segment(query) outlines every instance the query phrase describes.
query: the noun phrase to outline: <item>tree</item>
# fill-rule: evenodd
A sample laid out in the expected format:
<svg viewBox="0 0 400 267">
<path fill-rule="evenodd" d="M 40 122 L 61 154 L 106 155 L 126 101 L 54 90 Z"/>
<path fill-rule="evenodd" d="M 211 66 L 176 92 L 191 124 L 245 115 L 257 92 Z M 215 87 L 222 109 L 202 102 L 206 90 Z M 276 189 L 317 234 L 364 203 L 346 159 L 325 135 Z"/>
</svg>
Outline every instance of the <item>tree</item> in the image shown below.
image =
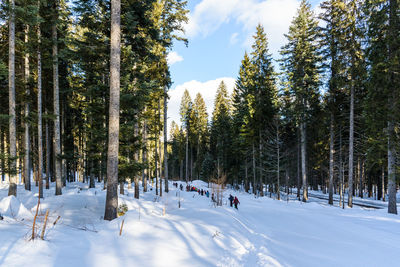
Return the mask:
<svg viewBox="0 0 400 267">
<path fill-rule="evenodd" d="M 225 83 L 221 81 L 216 93 L 214 104 L 214 108 L 212 116 L 211 129 L 211 141 L 210 139 L 211 152 L 213 156 L 216 161 L 216 175 L 217 179 L 221 178 L 224 175 L 226 175 L 229 169 L 229 159 L 231 143 L 231 122 L 230 105 L 230 101 Z"/>
<path fill-rule="evenodd" d="M 297 15 L 294 19 L 289 29 L 289 33 L 285 35 L 288 41 L 286 45 L 282 47 L 281 54 L 283 56 L 282 65 L 288 80 L 291 91 L 296 103 L 296 115 L 300 132 L 301 156 L 301 168 L 303 187 L 303 196 L 302 201 L 306 202 L 308 198 L 307 193 L 307 160 L 306 156 L 307 138 L 307 125 L 310 120 L 309 114 L 314 107 L 318 105 L 319 99 L 318 89 L 319 85 L 320 59 L 318 45 L 315 41 L 318 33 L 317 29 L 318 23 L 311 9 L 310 5 L 307 1 L 303 0 L 300 5 Z"/>
<path fill-rule="evenodd" d="M 16 106 L 15 89 L 15 0 L 10 0 L 9 27 L 9 63 L 8 67 L 9 75 L 8 77 L 9 81 L 9 133 L 10 145 L 9 143 L 10 151 L 10 183 L 8 195 L 17 195 L 17 184 L 18 180 L 16 173 L 16 160 L 17 156 L 16 145 L 16 114 L 15 110 Z"/>
<path fill-rule="evenodd" d="M 117 190 L 118 182 L 118 158 L 119 136 L 119 112 L 120 80 L 120 60 L 121 50 L 120 43 L 121 39 L 120 30 L 120 26 L 121 0 L 111 0 L 111 42 L 110 65 L 110 95 L 109 118 L 109 133 L 107 167 L 107 189 L 105 213 L 104 220 L 112 220 L 117 217 L 118 199 L 118 194 Z"/>
<path fill-rule="evenodd" d="M 56 11 L 58 7 L 58 0 L 55 0 L 54 5 L 54 18 L 52 26 L 52 40 L 53 44 L 52 48 L 53 54 L 53 89 L 54 117 L 55 115 L 54 124 L 54 144 L 55 164 L 56 194 L 61 196 L 62 192 L 61 153 L 60 126 L 60 113 L 59 90 L 59 77 L 58 54 L 58 49 L 57 28 L 58 12 Z"/>
<path fill-rule="evenodd" d="M 180 112 L 182 125 L 186 130 L 186 134 L 185 163 L 185 178 L 188 183 L 189 180 L 189 167 L 188 169 L 189 163 L 189 141 L 190 119 L 190 115 L 192 107 L 192 103 L 191 98 L 187 89 L 186 89 L 183 94 L 180 106 Z"/>
</svg>

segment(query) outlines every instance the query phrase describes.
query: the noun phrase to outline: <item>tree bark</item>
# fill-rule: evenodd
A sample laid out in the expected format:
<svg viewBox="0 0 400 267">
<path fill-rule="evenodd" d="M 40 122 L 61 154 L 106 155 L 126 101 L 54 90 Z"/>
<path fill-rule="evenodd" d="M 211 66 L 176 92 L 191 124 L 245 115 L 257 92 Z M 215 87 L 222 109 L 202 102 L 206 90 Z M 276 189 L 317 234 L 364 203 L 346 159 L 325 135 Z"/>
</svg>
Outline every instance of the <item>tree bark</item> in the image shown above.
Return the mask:
<svg viewBox="0 0 400 267">
<path fill-rule="evenodd" d="M 348 196 L 348 206 L 351 207 L 353 206 L 353 202 L 352 198 L 353 194 L 353 174 L 354 170 L 353 166 L 354 158 L 353 160 L 354 152 L 354 81 L 352 81 L 350 97 L 350 122 L 349 143 L 349 159 L 348 180 L 349 185 Z"/>
<path fill-rule="evenodd" d="M 299 134 L 299 130 L 298 132 L 297 139 L 298 143 L 297 148 L 297 198 L 300 202 L 300 170 L 301 169 L 300 167 L 301 149 L 301 142 Z"/>
<path fill-rule="evenodd" d="M 384 203 L 385 199 L 385 169 L 382 165 L 381 183 L 382 189 L 382 200 Z"/>
<path fill-rule="evenodd" d="M 15 4 L 14 0 L 10 0 L 9 31 L 9 90 L 9 140 L 10 158 L 9 163 L 10 175 L 10 183 L 9 188 L 8 195 L 17 195 L 17 186 L 18 178 L 16 174 L 16 118 L 15 105 L 16 107 L 15 98 Z"/>
<path fill-rule="evenodd" d="M 168 145 L 167 131 L 168 129 L 168 122 L 167 109 L 168 109 L 167 105 L 168 97 L 167 88 L 165 85 L 164 90 L 164 167 L 165 187 L 165 192 L 169 192 L 168 182 L 169 180 L 168 174 L 169 176 L 168 169 L 168 149 L 167 151 Z"/>
<path fill-rule="evenodd" d="M 276 140 L 277 156 L 277 199 L 280 200 L 280 175 L 279 177 L 280 171 L 280 155 L 279 138 L 279 125 L 277 124 Z"/>
<path fill-rule="evenodd" d="M 255 146 L 253 141 L 252 153 L 253 169 L 253 183 L 252 188 L 253 192 L 256 196 L 257 193 L 256 186 L 256 168 L 255 151 Z"/>
<path fill-rule="evenodd" d="M 139 174 L 135 174 L 134 179 L 134 198 L 139 199 Z M 139 126 L 137 121 L 135 124 L 134 134 L 136 138 L 137 137 L 139 136 Z M 139 161 L 139 150 L 137 150 L 136 152 L 135 150 L 134 159 L 135 163 L 138 163 Z"/>
<path fill-rule="evenodd" d="M 49 128 L 47 120 L 46 121 L 45 131 L 46 145 L 46 189 L 49 189 L 50 185 L 50 143 Z M 48 114 L 47 109 L 46 109 L 45 113 Z"/>
<path fill-rule="evenodd" d="M 54 122 L 54 150 L 55 170 L 56 190 L 55 195 L 62 195 L 62 187 L 61 166 L 61 162 L 60 158 L 61 154 L 60 133 L 60 113 L 59 90 L 58 55 L 57 22 L 56 23 L 57 16 L 52 26 L 52 33 L 53 45 L 52 49 L 53 57 L 53 90 L 54 112 L 55 117 Z M 56 2 L 56 9 L 58 5 Z"/>
<path fill-rule="evenodd" d="M 37 178 L 39 185 L 39 198 L 43 198 L 43 181 L 42 177 L 43 169 L 42 170 L 43 164 L 43 147 L 42 140 L 43 142 L 42 131 L 42 72 L 41 49 L 41 31 L 40 26 L 39 24 L 37 36 L 38 34 L 38 49 L 37 53 L 38 67 L 38 79 L 37 77 L 38 97 L 37 101 L 38 107 L 38 162 L 37 172 L 38 172 Z M 38 2 L 38 5 L 40 5 L 40 2 Z"/>
<path fill-rule="evenodd" d="M 26 96 L 25 105 L 25 120 L 24 124 L 25 132 L 24 148 L 25 152 L 24 161 L 24 165 L 25 189 L 31 191 L 30 174 L 30 137 L 29 130 L 30 126 L 28 117 L 30 112 L 29 98 L 30 94 L 29 83 L 30 70 L 29 65 L 29 53 L 25 50 L 25 72 L 24 77 L 25 81 L 25 98 Z M 29 40 L 28 36 L 29 32 L 29 25 L 27 25 L 25 31 L 25 49 L 27 50 Z"/>
<path fill-rule="evenodd" d="M 188 152 L 189 140 L 188 136 L 189 134 L 189 130 L 187 126 L 186 139 L 186 159 L 185 163 L 186 167 L 185 172 L 185 178 L 187 183 L 188 181 L 188 177 L 189 173 L 188 168 Z"/>
<path fill-rule="evenodd" d="M 142 163 L 143 165 L 146 164 L 147 158 L 147 125 L 146 121 L 144 121 L 143 128 L 143 143 L 144 145 L 142 151 Z M 147 178 L 146 167 L 143 167 L 142 174 L 143 191 L 146 192 L 147 192 Z"/>
<path fill-rule="evenodd" d="M 388 113 L 388 202 L 388 213 L 397 214 L 396 193 L 397 193 L 396 170 L 396 156 L 397 154 L 395 140 L 395 128 L 394 128 L 398 114 L 399 97 L 398 88 L 393 88 L 389 94 L 388 101 L 389 110 Z M 390 0 L 389 32 L 390 41 L 389 44 L 389 58 L 391 62 L 395 57 L 395 53 L 398 53 L 398 49 L 400 49 L 397 44 L 396 39 L 398 39 L 398 34 L 399 20 L 397 12 L 398 12 L 398 0 Z M 389 84 L 396 87 L 399 83 L 399 75 L 393 67 L 394 63 L 392 63 L 390 69 L 390 80 Z"/>
<path fill-rule="evenodd" d="M 333 113 L 331 113 L 330 132 L 330 150 L 329 169 L 329 204 L 332 205 L 333 205 L 333 187 L 334 169 L 334 152 L 335 154 L 334 147 L 334 137 L 335 139 L 334 130 L 334 117 Z"/>
<path fill-rule="evenodd" d="M 263 173 L 262 154 L 263 147 L 262 143 L 262 139 L 261 128 L 259 131 L 259 169 L 259 184 L 260 196 L 262 197 L 264 196 L 263 191 L 263 179 L 262 171 Z"/>
<path fill-rule="evenodd" d="M 302 201 L 305 202 L 307 202 L 308 198 L 307 185 L 307 179 L 306 160 L 306 126 L 305 122 L 301 122 L 300 125 L 301 145 L 301 166 L 302 174 L 303 192 Z"/>
<path fill-rule="evenodd" d="M 107 167 L 107 189 L 105 213 L 104 220 L 112 220 L 117 218 L 118 200 L 118 160 L 119 138 L 119 116 L 120 94 L 120 60 L 121 50 L 120 43 L 121 39 L 120 24 L 121 0 L 111 0 L 111 42 L 110 65 L 110 94 L 109 117 L 109 132 Z"/>
</svg>

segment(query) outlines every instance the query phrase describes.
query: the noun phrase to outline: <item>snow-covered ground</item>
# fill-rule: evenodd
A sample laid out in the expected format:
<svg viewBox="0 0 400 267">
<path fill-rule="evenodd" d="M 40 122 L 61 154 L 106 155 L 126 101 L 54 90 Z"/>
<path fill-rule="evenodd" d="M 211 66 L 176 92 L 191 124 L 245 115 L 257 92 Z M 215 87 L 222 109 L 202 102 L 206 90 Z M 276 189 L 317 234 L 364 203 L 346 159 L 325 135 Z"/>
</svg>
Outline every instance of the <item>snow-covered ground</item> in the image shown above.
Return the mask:
<svg viewBox="0 0 400 267">
<path fill-rule="evenodd" d="M 43 226 L 44 213 L 48 210 L 50 215 L 44 241 L 38 239 L 30 241 L 33 217 L 36 210 L 37 198 L 37 189 L 32 193 L 18 187 L 18 198 L 7 197 L 8 185 L 0 183 L 0 213 L 4 216 L 4 220 L 0 221 L 0 266 L 106 266 L 110 267 L 119 266 L 275 266 L 400 266 L 400 216 L 387 214 L 385 209 L 374 210 L 357 207 L 343 210 L 337 207 L 332 207 L 323 202 L 302 203 L 297 201 L 280 201 L 267 198 L 256 198 L 249 194 L 225 190 L 223 207 L 215 207 L 208 198 L 193 192 L 187 192 L 178 190 L 170 184 L 171 192 L 158 199 L 153 191 L 142 194 L 140 200 L 133 199 L 133 190 L 126 190 L 127 195 L 120 196 L 119 203 L 125 203 L 129 209 L 126 214 L 111 222 L 103 220 L 105 200 L 105 192 L 99 183 L 96 189 L 87 189 L 87 185 L 78 183 L 71 184 L 64 188 L 62 196 L 54 196 L 54 189 L 45 190 L 45 197 L 40 206 L 38 228 Z M 225 204 L 230 193 L 237 195 L 241 203 L 238 211 Z M 196 180 L 193 185 L 206 189 L 207 184 Z M 119 237 L 120 227 L 124 219 L 122 234 Z M 52 225 L 59 215 L 59 221 Z M 181 208 L 177 207 L 181 198 Z"/>
</svg>

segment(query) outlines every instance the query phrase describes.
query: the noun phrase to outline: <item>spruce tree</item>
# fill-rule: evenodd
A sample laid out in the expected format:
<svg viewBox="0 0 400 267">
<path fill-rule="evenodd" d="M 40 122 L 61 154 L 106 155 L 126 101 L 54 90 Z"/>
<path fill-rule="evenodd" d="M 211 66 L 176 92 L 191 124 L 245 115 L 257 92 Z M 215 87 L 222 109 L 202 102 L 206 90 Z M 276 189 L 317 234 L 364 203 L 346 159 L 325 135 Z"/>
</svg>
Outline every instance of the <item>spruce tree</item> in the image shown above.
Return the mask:
<svg viewBox="0 0 400 267">
<path fill-rule="evenodd" d="M 295 102 L 296 116 L 300 133 L 301 155 L 301 172 L 303 187 L 303 196 L 302 201 L 306 202 L 308 198 L 307 193 L 307 154 L 306 150 L 307 144 L 307 126 L 310 119 L 311 110 L 318 102 L 319 89 L 320 58 L 318 45 L 315 41 L 317 38 L 318 31 L 317 29 L 318 23 L 312 10 L 310 5 L 307 1 L 303 0 L 300 5 L 298 12 L 289 29 L 289 33 L 285 35 L 288 41 L 286 45 L 282 47 L 281 53 L 282 57 L 282 66 L 284 70 Z"/>
</svg>

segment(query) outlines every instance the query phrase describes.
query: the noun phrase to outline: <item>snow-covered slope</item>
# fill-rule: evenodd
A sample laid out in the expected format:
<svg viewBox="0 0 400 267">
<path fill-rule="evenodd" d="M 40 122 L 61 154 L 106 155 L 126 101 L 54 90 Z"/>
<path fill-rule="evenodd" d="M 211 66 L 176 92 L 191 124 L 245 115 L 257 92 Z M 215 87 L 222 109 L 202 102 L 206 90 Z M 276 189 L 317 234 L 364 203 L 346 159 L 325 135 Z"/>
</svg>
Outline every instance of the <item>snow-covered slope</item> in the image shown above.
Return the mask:
<svg viewBox="0 0 400 267">
<path fill-rule="evenodd" d="M 7 186 L 0 183 L 0 212 L 5 218 L 0 223 L 0 266 L 191 266 L 375 266 L 397 266 L 400 261 L 400 216 L 387 214 L 385 210 L 368 210 L 357 207 L 345 210 L 323 204 L 279 201 L 268 198 L 256 198 L 248 194 L 225 190 L 223 206 L 218 208 L 212 204 L 210 199 L 195 192 L 180 191 L 170 184 L 170 194 L 163 193 L 163 198 L 156 197 L 153 190 L 141 195 L 141 200 L 133 199 L 133 190 L 127 190 L 127 195 L 121 196 L 119 202 L 128 205 L 128 213 L 111 222 L 102 220 L 105 202 L 105 192 L 100 184 L 94 189 L 87 189 L 87 185 L 75 183 L 64 189 L 62 196 L 53 196 L 55 190 L 45 190 L 45 199 L 42 200 L 38 225 L 42 227 L 43 215 L 48 208 L 50 217 L 44 241 L 40 240 L 28 241 L 31 234 L 31 227 L 37 201 L 36 194 L 18 188 L 18 198 L 7 197 Z M 241 203 L 238 211 L 228 206 L 226 200 L 230 193 L 238 196 Z M 204 182 L 196 181 L 192 185 L 209 190 Z M 124 224 L 121 237 L 119 233 L 122 220 Z M 59 221 L 52 225 L 59 215 Z M 180 198 L 181 208 L 177 207 Z"/>
</svg>

